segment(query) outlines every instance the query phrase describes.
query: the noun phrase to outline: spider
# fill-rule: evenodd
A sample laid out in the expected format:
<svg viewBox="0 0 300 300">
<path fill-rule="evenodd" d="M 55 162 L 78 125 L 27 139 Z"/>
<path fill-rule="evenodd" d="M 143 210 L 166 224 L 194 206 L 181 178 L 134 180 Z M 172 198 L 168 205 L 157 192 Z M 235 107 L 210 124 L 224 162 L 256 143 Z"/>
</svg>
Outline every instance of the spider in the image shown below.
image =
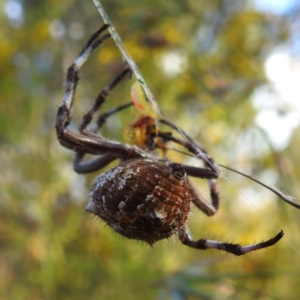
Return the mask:
<svg viewBox="0 0 300 300">
<path fill-rule="evenodd" d="M 141 117 L 127 129 L 127 135 L 134 145 L 124 144 L 104 138 L 98 132 L 108 117 L 132 105 L 132 102 L 121 105 L 114 109 L 100 114 L 94 124 L 90 126 L 93 117 L 105 101 L 111 90 L 125 77 L 131 77 L 131 71 L 128 67 L 100 92 L 90 109 L 83 117 L 78 132 L 71 131 L 68 127 L 71 118 L 70 113 L 79 76 L 79 71 L 90 55 L 97 47 L 110 37 L 109 33 L 104 33 L 109 25 L 105 23 L 99 30 L 92 35 L 77 58 L 68 69 L 66 77 L 66 85 L 63 99 L 57 113 L 56 125 L 57 137 L 61 145 L 75 152 L 74 165 L 74 170 L 81 174 L 93 172 L 103 168 L 113 161 L 120 159 L 120 164 L 102 173 L 96 178 L 91 190 L 86 211 L 99 217 L 116 232 L 128 238 L 144 241 L 152 246 L 156 242 L 176 234 L 184 245 L 198 249 L 217 249 L 237 255 L 242 255 L 246 253 L 271 246 L 278 242 L 284 236 L 281 230 L 275 237 L 260 243 L 244 246 L 238 244 L 224 243 L 208 239 L 193 240 L 186 223 L 189 215 L 192 203 L 208 216 L 214 215 L 219 207 L 219 191 L 217 185 L 217 180 L 219 173 L 217 165 L 200 144 L 194 140 L 172 123 L 164 119 L 156 120 L 149 114 Z M 167 157 L 167 146 L 169 142 L 183 146 L 186 151 L 194 156 L 199 156 L 203 163 L 203 168 L 195 167 L 170 161 Z M 189 176 L 205 179 L 209 184 L 211 203 L 208 203 L 190 180 Z M 182 139 L 173 136 L 171 132 L 164 132 L 159 130 L 157 123 L 162 124 L 181 134 L 186 138 Z M 85 154 L 95 155 L 97 157 L 87 161 L 82 161 Z"/>
</svg>

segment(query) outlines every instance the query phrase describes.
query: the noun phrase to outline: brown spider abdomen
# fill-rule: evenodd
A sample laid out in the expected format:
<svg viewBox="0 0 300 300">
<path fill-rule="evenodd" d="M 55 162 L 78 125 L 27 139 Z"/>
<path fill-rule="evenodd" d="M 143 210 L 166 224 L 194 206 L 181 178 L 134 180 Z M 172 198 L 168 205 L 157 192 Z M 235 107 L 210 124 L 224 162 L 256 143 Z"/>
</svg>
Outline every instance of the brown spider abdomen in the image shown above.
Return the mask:
<svg viewBox="0 0 300 300">
<path fill-rule="evenodd" d="M 192 197 L 189 191 L 188 177 L 183 169 L 180 165 L 163 160 L 145 159 L 136 159 L 124 162 L 97 177 L 90 194 L 90 199 L 86 210 L 97 215 L 113 229 L 117 232 L 128 238 L 142 240 L 152 245 L 157 241 L 169 237 L 175 233 L 184 225 L 189 214 Z"/>
</svg>

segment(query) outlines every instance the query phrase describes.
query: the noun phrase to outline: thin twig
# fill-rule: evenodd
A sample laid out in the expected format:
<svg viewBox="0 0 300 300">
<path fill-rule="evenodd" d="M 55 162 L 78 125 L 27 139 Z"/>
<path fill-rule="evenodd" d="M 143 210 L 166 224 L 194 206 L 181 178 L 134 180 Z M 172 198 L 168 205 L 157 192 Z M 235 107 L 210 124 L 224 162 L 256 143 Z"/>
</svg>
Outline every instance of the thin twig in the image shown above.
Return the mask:
<svg viewBox="0 0 300 300">
<path fill-rule="evenodd" d="M 110 25 L 108 29 L 117 46 L 120 50 L 123 56 L 123 58 L 127 63 L 131 69 L 133 73 L 136 78 L 140 83 L 146 96 L 147 101 L 151 104 L 155 112 L 156 111 L 158 110 L 155 99 L 143 77 L 139 71 L 137 66 L 136 64 L 130 55 L 127 51 L 124 46 L 121 38 L 117 32 L 112 22 L 105 11 L 103 6 L 100 2 L 99 0 L 93 0 L 94 4 L 102 18 L 104 22 L 105 23 Z"/>
</svg>

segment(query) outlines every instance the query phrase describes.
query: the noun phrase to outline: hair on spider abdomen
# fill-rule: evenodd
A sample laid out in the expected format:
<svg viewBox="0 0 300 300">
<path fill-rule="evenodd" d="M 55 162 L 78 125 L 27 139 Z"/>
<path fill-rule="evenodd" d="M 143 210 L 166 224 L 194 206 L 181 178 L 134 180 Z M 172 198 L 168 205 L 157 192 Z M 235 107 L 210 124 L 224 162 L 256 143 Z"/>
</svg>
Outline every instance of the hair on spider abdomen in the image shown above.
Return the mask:
<svg viewBox="0 0 300 300">
<path fill-rule="evenodd" d="M 122 163 L 114 168 L 103 173 L 97 177 L 91 191 L 89 203 L 86 210 L 95 214 L 108 224 L 113 229 L 117 232 L 128 238 L 142 240 L 152 245 L 160 239 L 168 238 L 184 226 L 190 211 L 191 202 L 193 197 L 189 192 L 189 184 L 187 175 L 183 169 L 166 160 L 140 159 L 134 159 Z"/>
</svg>

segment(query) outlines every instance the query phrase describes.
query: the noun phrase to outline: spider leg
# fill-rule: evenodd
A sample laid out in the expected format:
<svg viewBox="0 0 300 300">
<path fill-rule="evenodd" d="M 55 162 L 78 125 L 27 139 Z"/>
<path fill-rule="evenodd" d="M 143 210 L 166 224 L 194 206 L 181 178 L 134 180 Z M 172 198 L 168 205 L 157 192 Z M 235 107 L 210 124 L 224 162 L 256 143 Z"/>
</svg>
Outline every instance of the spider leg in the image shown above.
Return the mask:
<svg viewBox="0 0 300 300">
<path fill-rule="evenodd" d="M 110 154 L 105 154 L 93 159 L 83 162 L 82 163 L 83 156 L 84 158 L 85 153 L 81 152 L 76 152 L 75 155 L 73 163 L 74 171 L 80 174 L 83 174 L 93 172 L 98 170 L 104 167 L 110 163 L 111 162 L 118 158 L 116 155 Z M 132 105 L 132 102 L 129 102 L 118 107 L 101 114 L 93 126 L 91 130 L 92 133 L 96 133 L 103 125 L 106 122 L 107 118 L 116 113 Z"/>
<path fill-rule="evenodd" d="M 74 171 L 80 174 L 83 174 L 93 172 L 98 170 L 104 167 L 110 163 L 111 162 L 118 158 L 116 155 L 110 154 L 105 154 L 93 159 L 83 162 L 82 163 L 83 156 L 84 158 L 85 153 L 81 152 L 76 152 L 75 155 L 73 163 Z M 124 104 L 117 107 L 99 115 L 97 121 L 94 125 L 91 130 L 92 133 L 96 133 L 103 125 L 106 122 L 107 118 L 116 113 L 122 110 L 127 108 L 132 105 L 132 101 L 128 103 Z"/>
<path fill-rule="evenodd" d="M 71 132 L 68 128 L 63 127 L 63 128 L 56 130 L 58 131 L 57 135 L 60 143 L 65 147 L 73 151 L 88 154 L 96 155 L 113 154 L 117 158 L 124 160 L 143 157 L 145 155 L 143 151 L 134 147 L 130 147 L 118 142 L 112 142 L 107 140 L 100 136 L 87 131 L 83 131 L 82 133 Z"/>
<path fill-rule="evenodd" d="M 189 184 L 190 188 L 190 192 L 193 196 L 193 200 L 192 200 L 196 207 L 203 211 L 206 215 L 210 216 L 214 215 L 217 211 L 219 206 L 220 198 L 219 191 L 216 179 L 218 175 L 212 170 L 183 165 L 184 170 L 186 171 L 187 175 L 194 177 L 200 178 L 204 178 L 208 180 L 210 192 L 211 204 L 206 201 L 205 198 L 198 190 L 190 180 Z"/>
<path fill-rule="evenodd" d="M 66 79 L 66 83 L 65 92 L 62 105 L 64 105 L 67 109 L 71 108 L 73 101 L 75 92 L 79 78 L 78 73 L 81 68 L 95 48 L 96 48 L 106 40 L 110 37 L 110 34 L 106 34 L 101 37 L 99 37 L 102 32 L 108 28 L 109 24 L 104 24 L 98 31 L 94 33 L 85 46 L 77 58 L 68 69 Z"/>
<path fill-rule="evenodd" d="M 190 193 L 194 196 L 192 202 L 193 200 L 194 205 L 208 216 L 212 216 L 213 215 L 217 212 L 219 205 L 219 191 L 217 187 L 216 180 L 210 180 L 209 179 L 211 204 L 207 202 L 205 198 L 200 192 L 194 185 L 190 180 L 189 184 L 190 188 Z"/>
<path fill-rule="evenodd" d="M 106 99 L 106 98 L 110 92 L 125 76 L 131 72 L 131 68 L 127 68 L 121 72 L 116 78 L 101 91 L 95 100 L 94 104 L 92 106 L 89 110 L 83 117 L 83 119 L 79 127 L 79 131 L 82 132 L 87 126 L 91 121 L 95 112 L 99 109 Z M 127 103 L 126 105 L 120 106 L 117 110 L 112 113 L 108 114 L 110 115 L 120 110 L 128 107 L 129 106 Z M 97 123 L 98 125 L 98 129 L 102 126 L 104 122 L 101 122 L 101 114 L 100 116 Z M 105 114 L 102 115 L 102 121 L 105 116 Z"/>
<path fill-rule="evenodd" d="M 91 160 L 84 162 L 82 160 L 85 154 L 84 152 L 77 152 L 74 157 L 73 166 L 75 171 L 80 174 L 88 173 L 96 171 L 104 167 L 117 158 L 117 156 L 112 154 L 105 154 L 101 156 Z M 101 91 L 95 100 L 94 104 L 89 110 L 83 117 L 82 121 L 79 127 L 79 131 L 83 132 L 91 121 L 95 112 L 99 109 L 106 99 L 111 90 L 131 71 L 127 68 L 119 75 L 108 85 Z M 108 112 L 104 113 L 100 115 L 92 130 L 95 134 L 102 126 L 105 122 L 108 117 L 113 114 L 123 109 L 127 108 L 130 104 L 126 104 L 118 107 Z M 95 38 L 93 35 L 85 48 L 86 49 L 91 44 Z"/>
<path fill-rule="evenodd" d="M 128 102 L 128 103 L 121 105 L 106 112 L 101 114 L 98 118 L 97 120 L 91 129 L 92 132 L 96 133 L 103 125 L 110 116 L 116 113 L 133 105 L 133 102 Z"/>
<path fill-rule="evenodd" d="M 106 34 L 102 36 L 99 35 L 109 26 L 105 24 L 91 37 L 77 58 L 68 69 L 66 79 L 66 83 L 64 96 L 61 105 L 58 110 L 56 122 L 56 126 L 58 137 L 63 128 L 67 127 L 70 121 L 70 110 L 73 103 L 75 92 L 79 78 L 78 74 L 80 69 L 93 51 L 99 45 L 104 41 L 110 37 L 110 34 Z"/>
<path fill-rule="evenodd" d="M 199 143 L 195 141 L 189 136 L 181 129 L 171 122 L 167 120 L 163 119 L 160 119 L 159 122 L 168 126 L 176 131 L 184 137 L 186 138 L 186 140 L 182 140 L 172 136 L 173 135 L 168 135 L 161 132 L 158 133 L 159 137 L 160 136 L 167 141 L 173 141 L 173 142 L 183 146 L 184 147 L 191 153 L 195 155 L 196 157 L 201 159 L 204 163 L 206 167 L 215 170 L 216 173 L 219 173 L 218 169 L 213 159 L 209 156 L 207 152 Z"/>
<path fill-rule="evenodd" d="M 105 24 L 91 37 L 77 58 L 68 69 L 66 79 L 66 84 L 65 91 L 61 106 L 58 109 L 56 121 L 56 128 L 58 139 L 63 146 L 76 152 L 83 153 L 88 153 L 94 155 L 104 155 L 94 161 L 95 167 L 103 166 L 114 159 L 118 158 L 122 159 L 140 157 L 140 153 L 132 148 L 131 147 L 127 147 L 118 142 L 111 143 L 99 136 L 90 134 L 84 129 L 86 125 L 84 125 L 80 133 L 70 131 L 67 127 L 70 121 L 70 111 L 73 101 L 75 92 L 79 77 L 78 74 L 80 69 L 93 51 L 96 48 L 104 41 L 110 37 L 110 34 L 100 35 L 109 25 Z M 78 154 L 78 156 L 75 160 L 74 167 L 76 167 L 79 172 L 87 172 L 94 169 L 91 168 L 91 163 L 83 164 L 79 163 L 82 158 L 82 154 Z M 126 69 L 107 87 L 111 88 L 121 80 L 130 70 Z"/>
<path fill-rule="evenodd" d="M 116 156 L 112 154 L 108 154 L 102 155 L 96 158 L 83 162 L 82 161 L 83 157 L 85 153 L 76 152 L 73 163 L 74 171 L 78 173 L 79 174 L 84 174 L 94 172 L 100 169 L 101 169 L 107 165 L 111 162 L 117 159 L 117 157 Z"/>
<path fill-rule="evenodd" d="M 190 191 L 194 197 L 193 202 L 197 207 L 207 215 L 210 216 L 214 215 L 218 209 L 220 200 L 219 191 L 217 184 L 216 178 L 219 176 L 219 172 L 212 158 L 210 158 L 204 148 L 193 140 L 175 125 L 169 122 L 170 121 L 160 120 L 163 123 L 180 132 L 187 137 L 187 141 L 176 138 L 170 135 L 159 132 L 158 135 L 162 137 L 164 140 L 173 142 L 183 146 L 190 152 L 195 155 L 198 155 L 200 150 L 204 156 L 206 160 L 204 160 L 200 157 L 204 162 L 205 168 L 198 168 L 184 165 L 183 167 L 188 175 L 194 177 L 200 178 L 204 178 L 208 180 L 210 192 L 211 204 L 207 202 L 202 194 L 198 191 L 190 181 Z M 215 174 L 211 177 L 210 173 Z"/>
<path fill-rule="evenodd" d="M 269 247 L 273 245 L 279 241 L 284 235 L 283 231 L 281 231 L 274 237 L 266 241 L 259 243 L 245 246 L 239 245 L 241 244 L 224 243 L 212 240 L 201 239 L 197 241 L 194 241 L 189 231 L 185 228 L 181 228 L 178 233 L 180 239 L 182 243 L 192 248 L 205 250 L 208 249 L 216 249 L 220 250 L 240 256 L 250 252 Z"/>
</svg>

